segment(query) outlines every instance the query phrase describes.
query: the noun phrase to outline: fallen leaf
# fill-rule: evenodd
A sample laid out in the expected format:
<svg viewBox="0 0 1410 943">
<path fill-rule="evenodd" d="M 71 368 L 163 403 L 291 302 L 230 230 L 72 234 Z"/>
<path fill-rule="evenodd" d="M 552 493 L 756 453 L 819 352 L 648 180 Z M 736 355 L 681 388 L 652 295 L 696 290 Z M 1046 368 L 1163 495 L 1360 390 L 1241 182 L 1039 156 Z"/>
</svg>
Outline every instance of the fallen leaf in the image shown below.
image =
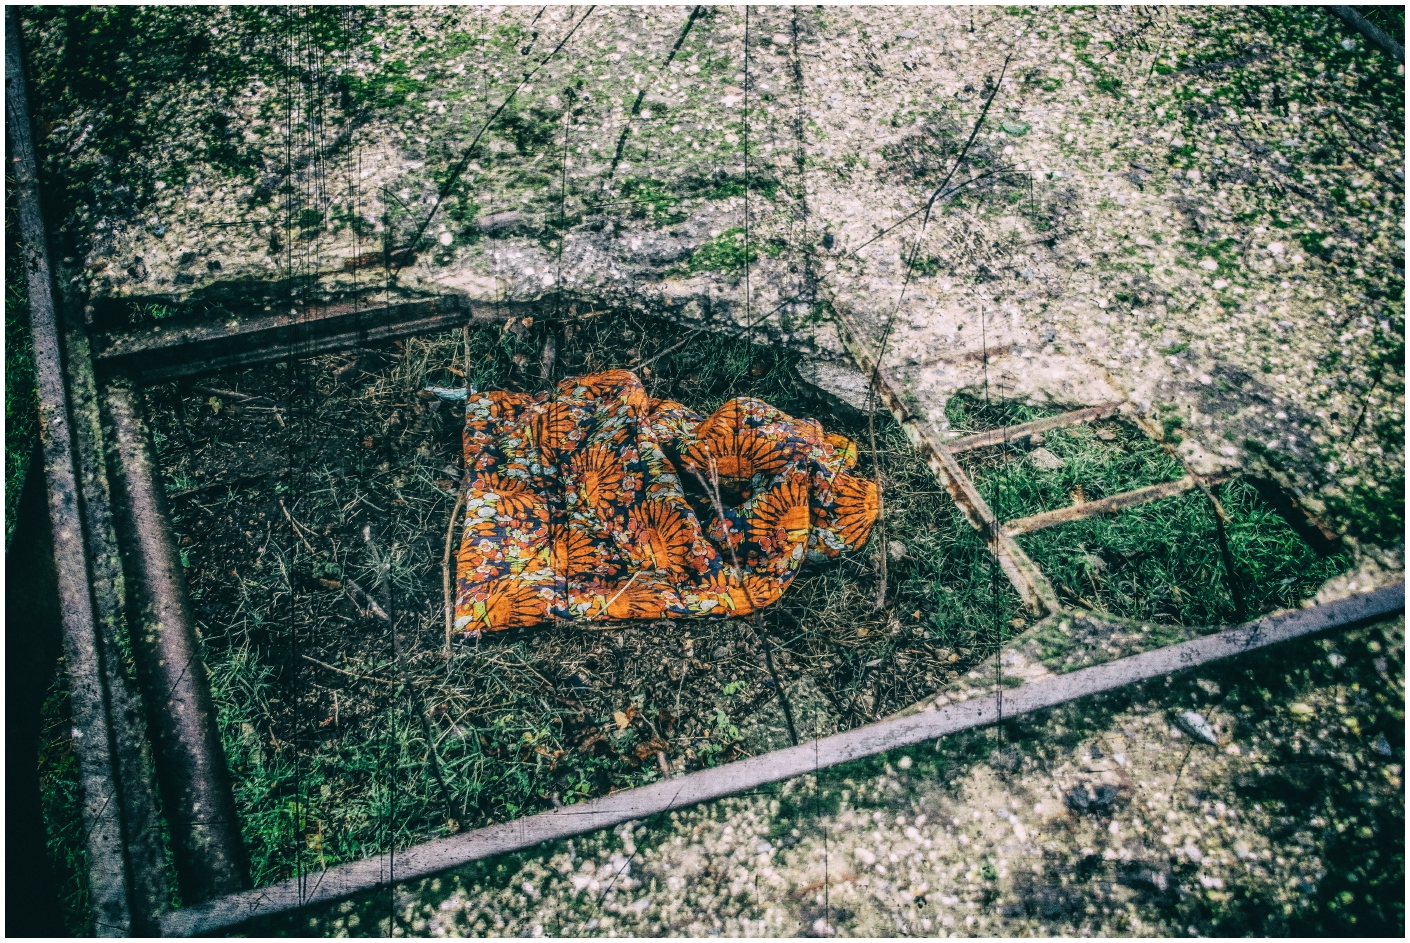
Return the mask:
<svg viewBox="0 0 1410 943">
<path fill-rule="evenodd" d="M 657 752 L 667 752 L 669 748 L 669 744 L 665 741 L 659 738 L 654 738 L 647 742 L 639 744 L 635 747 L 635 753 L 638 759 L 643 760 Z"/>
<path fill-rule="evenodd" d="M 626 729 L 630 723 L 630 719 L 624 711 L 617 711 L 613 713 L 613 718 L 619 729 Z"/>
<path fill-rule="evenodd" d="M 337 580 L 333 580 L 325 578 L 319 578 L 319 583 L 326 589 L 337 590 L 342 588 L 342 583 Z"/>
</svg>

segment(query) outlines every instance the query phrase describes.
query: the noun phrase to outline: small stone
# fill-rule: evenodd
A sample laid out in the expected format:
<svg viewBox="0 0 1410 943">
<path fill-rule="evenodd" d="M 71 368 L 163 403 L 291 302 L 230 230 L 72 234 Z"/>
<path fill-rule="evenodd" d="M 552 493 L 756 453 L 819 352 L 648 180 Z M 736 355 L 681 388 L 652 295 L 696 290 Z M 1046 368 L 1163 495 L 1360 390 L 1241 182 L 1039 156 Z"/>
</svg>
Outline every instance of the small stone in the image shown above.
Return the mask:
<svg viewBox="0 0 1410 943">
<path fill-rule="evenodd" d="M 1371 747 L 1374 752 L 1380 755 L 1388 758 L 1393 756 L 1393 749 L 1384 733 L 1380 733 L 1372 744 Z"/>
<path fill-rule="evenodd" d="M 515 210 L 511 210 L 479 218 L 477 222 L 478 228 L 485 233 L 497 232 L 509 229 L 519 224 L 523 218 L 521 213 Z"/>
<path fill-rule="evenodd" d="M 1053 453 L 1045 448 L 1039 447 L 1028 453 L 1028 459 L 1038 469 L 1044 471 L 1055 471 L 1064 467 L 1065 463 Z"/>
<path fill-rule="evenodd" d="M 848 406 L 863 412 L 869 411 L 876 404 L 871 392 L 870 377 L 856 369 L 826 361 L 801 360 L 796 369 L 802 380 L 836 397 Z"/>
<path fill-rule="evenodd" d="M 1202 268 L 1209 271 L 1216 271 L 1218 268 L 1218 262 L 1211 258 L 1207 257 L 1200 260 L 1199 265 Z"/>
<path fill-rule="evenodd" d="M 438 235 L 438 240 L 441 245 L 446 246 L 451 245 L 454 240 L 454 236 L 449 232 L 443 232 Z"/>
<path fill-rule="evenodd" d="M 1167 870 L 1156 865 L 1140 861 L 1124 862 L 1117 866 L 1117 879 L 1121 884 L 1141 890 L 1152 891 L 1163 894 L 1170 888 L 1171 882 L 1170 874 Z"/>
<path fill-rule="evenodd" d="M 1094 787 L 1090 785 L 1079 785 L 1072 788 L 1065 794 L 1065 803 L 1073 812 L 1100 814 L 1109 812 L 1114 805 L 1119 794 L 1118 786 L 1110 784 L 1099 784 Z"/>
<path fill-rule="evenodd" d="M 1315 715 L 1315 711 L 1309 706 L 1303 703 L 1293 703 L 1288 710 L 1293 719 L 1301 723 L 1307 723 L 1314 719 Z"/>
<path fill-rule="evenodd" d="M 791 41 L 788 35 L 780 33 L 771 35 L 770 40 L 773 45 L 782 46 L 789 45 Z"/>
<path fill-rule="evenodd" d="M 889 559 L 894 562 L 899 562 L 907 557 L 907 549 L 905 544 L 898 540 L 890 540 L 887 545 L 887 551 Z"/>
<path fill-rule="evenodd" d="M 1217 745 L 1218 739 L 1213 729 L 1201 715 L 1193 711 L 1183 711 L 1176 716 L 1175 721 L 1178 727 L 1186 733 L 1198 740 L 1211 745 Z"/>
<path fill-rule="evenodd" d="M 1337 652 L 1333 652 L 1328 655 L 1328 662 L 1335 668 L 1341 667 L 1346 661 L 1345 656 Z"/>
<path fill-rule="evenodd" d="M 899 32 L 898 36 L 902 39 L 911 40 L 917 39 L 919 37 L 919 33 L 915 30 L 911 29 L 907 29 Z"/>
</svg>

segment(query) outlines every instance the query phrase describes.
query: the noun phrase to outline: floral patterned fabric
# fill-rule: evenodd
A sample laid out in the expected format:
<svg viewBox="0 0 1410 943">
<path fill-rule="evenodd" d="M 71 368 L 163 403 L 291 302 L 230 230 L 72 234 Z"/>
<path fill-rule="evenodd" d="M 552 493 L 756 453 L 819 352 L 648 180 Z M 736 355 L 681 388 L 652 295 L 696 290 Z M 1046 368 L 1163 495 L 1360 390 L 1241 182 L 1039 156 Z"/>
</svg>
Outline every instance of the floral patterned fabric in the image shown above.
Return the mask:
<svg viewBox="0 0 1410 943">
<path fill-rule="evenodd" d="M 470 392 L 466 402 L 464 530 L 457 560 L 456 627 L 467 634 L 534 625 L 547 620 L 613 620 L 746 615 L 778 600 L 806 558 L 830 558 L 864 545 L 878 510 L 875 482 L 851 475 L 858 454 L 852 442 L 750 397 L 734 398 L 706 419 L 675 402 L 651 399 L 635 374 L 611 371 L 566 380 L 550 393 Z"/>
</svg>

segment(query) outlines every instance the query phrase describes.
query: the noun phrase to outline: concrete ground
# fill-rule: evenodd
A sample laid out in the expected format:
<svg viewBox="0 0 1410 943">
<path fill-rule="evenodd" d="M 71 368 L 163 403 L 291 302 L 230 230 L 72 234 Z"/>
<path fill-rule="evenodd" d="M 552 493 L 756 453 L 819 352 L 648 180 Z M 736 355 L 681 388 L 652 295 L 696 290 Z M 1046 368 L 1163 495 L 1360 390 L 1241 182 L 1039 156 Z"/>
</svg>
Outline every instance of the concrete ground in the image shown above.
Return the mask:
<svg viewBox="0 0 1410 943">
<path fill-rule="evenodd" d="M 453 292 L 480 303 L 628 304 L 801 349 L 848 386 L 836 312 L 860 322 L 921 424 L 943 438 L 949 397 L 966 390 L 1071 407 L 1123 398 L 1198 471 L 1240 470 L 1276 481 L 1357 555 L 1351 582 L 1378 586 L 1403 574 L 1404 71 L 1317 8 L 781 7 L 418 7 L 384 10 L 91 12 L 81 29 L 51 10 L 28 21 L 37 113 L 64 283 L 99 332 L 117 322 L 156 323 L 175 312 L 224 318 L 251 300 L 295 309 L 358 296 L 369 304 Z M 1404 932 L 1402 891 L 1377 882 L 1402 871 L 1403 635 L 1397 623 L 1275 654 L 945 743 L 476 868 L 275 929 L 432 934 L 1112 934 Z M 1195 744 L 1172 721 L 1183 708 L 1216 710 L 1217 746 Z"/>
<path fill-rule="evenodd" d="M 385 893 L 251 929 L 261 933 L 439 936 L 1143 936 L 1397 934 L 1404 925 L 1401 878 L 1395 876 L 1403 826 L 1403 619 L 1302 643 L 1016 721 L 784 783 L 779 788 L 714 803 L 488 862 Z M 1216 743 L 1198 741 L 1177 715 L 1192 709 L 1209 720 Z"/>
</svg>

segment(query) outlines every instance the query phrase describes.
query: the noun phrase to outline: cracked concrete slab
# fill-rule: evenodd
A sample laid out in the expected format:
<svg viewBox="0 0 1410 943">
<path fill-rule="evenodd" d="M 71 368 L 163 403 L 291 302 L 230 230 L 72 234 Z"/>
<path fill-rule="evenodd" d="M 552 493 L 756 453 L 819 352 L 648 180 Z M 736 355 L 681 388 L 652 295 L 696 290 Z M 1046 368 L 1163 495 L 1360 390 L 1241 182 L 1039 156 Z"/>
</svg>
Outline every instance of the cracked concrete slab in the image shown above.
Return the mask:
<svg viewBox="0 0 1410 943">
<path fill-rule="evenodd" d="M 696 323 L 794 346 L 820 359 L 846 359 L 828 308 L 845 308 L 868 327 L 917 409 L 942 429 L 947 395 L 979 381 L 971 364 L 988 356 L 990 392 L 1069 405 L 1125 397 L 1176 439 L 1199 470 L 1243 467 L 1280 481 L 1310 509 L 1370 544 L 1397 544 L 1385 526 L 1403 470 L 1403 373 L 1393 353 L 1403 341 L 1402 127 L 1399 71 L 1374 49 L 1344 48 L 1334 21 L 1294 44 L 1283 21 L 1246 8 L 707 8 L 421 8 L 259 21 L 246 11 L 207 11 L 198 25 L 241 54 L 208 54 L 220 66 L 124 104 L 129 119 L 164 123 L 143 148 L 110 152 L 103 104 L 58 88 L 65 39 L 52 18 L 30 25 L 46 113 L 48 172 L 87 181 L 69 186 L 67 276 L 100 316 L 218 308 L 278 295 L 286 301 L 456 293 L 481 301 L 644 305 Z"/>
</svg>

